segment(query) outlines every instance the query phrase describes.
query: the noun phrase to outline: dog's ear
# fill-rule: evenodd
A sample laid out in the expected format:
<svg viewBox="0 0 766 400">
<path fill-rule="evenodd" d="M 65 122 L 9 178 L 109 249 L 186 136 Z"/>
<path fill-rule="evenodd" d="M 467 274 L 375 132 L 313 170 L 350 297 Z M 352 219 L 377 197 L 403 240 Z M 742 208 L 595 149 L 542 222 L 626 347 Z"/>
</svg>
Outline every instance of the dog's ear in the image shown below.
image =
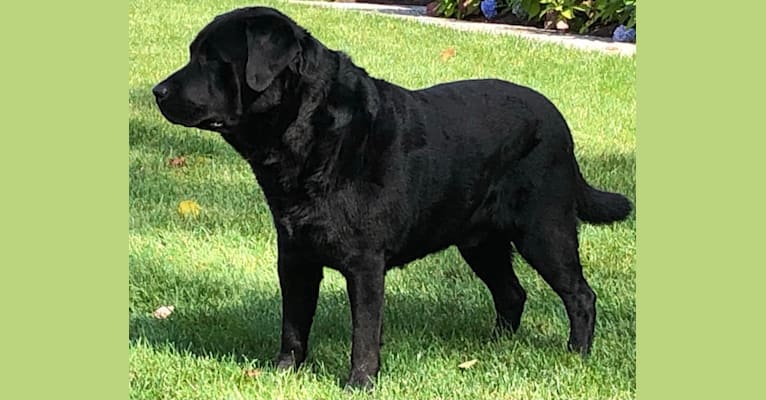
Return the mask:
<svg viewBox="0 0 766 400">
<path fill-rule="evenodd" d="M 265 19 L 259 18 L 247 22 L 246 32 L 248 52 L 245 73 L 247 83 L 254 91 L 264 91 L 272 82 L 295 58 L 300 52 L 300 46 L 295 32 L 287 21 L 271 18 Z"/>
</svg>

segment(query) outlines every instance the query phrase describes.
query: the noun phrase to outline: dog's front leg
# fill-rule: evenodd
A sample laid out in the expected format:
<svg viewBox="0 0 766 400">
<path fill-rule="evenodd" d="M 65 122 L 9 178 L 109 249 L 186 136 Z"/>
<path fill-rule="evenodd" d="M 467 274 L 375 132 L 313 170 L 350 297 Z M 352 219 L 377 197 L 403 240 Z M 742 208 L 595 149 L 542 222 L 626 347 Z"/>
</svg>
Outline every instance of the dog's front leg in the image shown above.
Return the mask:
<svg viewBox="0 0 766 400">
<path fill-rule="evenodd" d="M 370 388 L 374 379 L 380 368 L 381 331 L 383 316 L 385 267 L 382 256 L 375 256 L 355 257 L 345 269 L 344 274 L 346 278 L 352 317 L 352 330 L 351 370 L 348 382 L 348 386 L 355 388 Z"/>
<path fill-rule="evenodd" d="M 278 269 L 282 298 L 282 331 L 281 348 L 276 360 L 277 367 L 282 369 L 297 368 L 305 359 L 307 355 L 309 334 L 317 304 L 319 288 L 322 277 L 322 265 L 310 262 L 300 255 L 298 251 L 280 243 L 278 259 Z"/>
</svg>

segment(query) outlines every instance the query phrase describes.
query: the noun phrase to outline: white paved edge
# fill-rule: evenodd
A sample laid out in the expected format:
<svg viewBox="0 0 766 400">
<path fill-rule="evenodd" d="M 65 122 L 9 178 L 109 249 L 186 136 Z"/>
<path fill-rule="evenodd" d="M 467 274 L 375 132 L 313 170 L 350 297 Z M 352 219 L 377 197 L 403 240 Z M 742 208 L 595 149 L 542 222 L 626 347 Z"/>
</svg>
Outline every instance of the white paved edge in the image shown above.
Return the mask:
<svg viewBox="0 0 766 400">
<path fill-rule="evenodd" d="M 558 43 L 568 46 L 586 50 L 597 51 L 610 54 L 617 54 L 625 56 L 633 56 L 636 51 L 636 45 L 632 43 L 622 43 L 594 37 L 561 34 L 535 28 L 500 24 L 461 21 L 452 19 L 440 18 L 425 16 L 425 6 L 391 5 L 320 1 L 288 0 L 289 3 L 362 11 L 377 12 L 383 15 L 411 19 L 424 23 L 449 27 L 460 30 L 484 32 L 502 34 L 509 34 L 542 41 Z"/>
</svg>

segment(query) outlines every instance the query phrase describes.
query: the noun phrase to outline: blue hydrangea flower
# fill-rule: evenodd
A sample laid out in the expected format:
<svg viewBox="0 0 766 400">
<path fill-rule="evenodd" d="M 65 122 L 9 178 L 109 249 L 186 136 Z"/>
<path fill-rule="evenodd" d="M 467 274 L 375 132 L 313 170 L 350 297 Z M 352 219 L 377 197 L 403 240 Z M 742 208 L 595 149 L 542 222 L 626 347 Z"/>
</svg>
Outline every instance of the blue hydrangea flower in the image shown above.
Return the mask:
<svg viewBox="0 0 766 400">
<path fill-rule="evenodd" d="M 487 19 L 491 20 L 497 16 L 497 8 L 495 0 L 482 0 L 480 4 L 480 8 L 483 14 Z"/>
<path fill-rule="evenodd" d="M 623 25 L 619 25 L 614 31 L 613 36 L 613 40 L 619 42 L 636 42 L 636 30 L 633 28 L 628 28 Z"/>
</svg>

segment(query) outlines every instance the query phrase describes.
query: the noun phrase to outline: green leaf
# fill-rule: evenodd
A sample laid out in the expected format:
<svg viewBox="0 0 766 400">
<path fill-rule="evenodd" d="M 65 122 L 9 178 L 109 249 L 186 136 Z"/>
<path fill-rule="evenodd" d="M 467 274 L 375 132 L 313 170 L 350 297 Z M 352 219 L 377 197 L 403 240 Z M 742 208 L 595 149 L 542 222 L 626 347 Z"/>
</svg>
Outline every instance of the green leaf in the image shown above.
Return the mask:
<svg viewBox="0 0 766 400">
<path fill-rule="evenodd" d="M 629 28 L 634 28 L 636 24 L 636 15 L 634 14 L 632 14 L 626 25 Z"/>
</svg>

